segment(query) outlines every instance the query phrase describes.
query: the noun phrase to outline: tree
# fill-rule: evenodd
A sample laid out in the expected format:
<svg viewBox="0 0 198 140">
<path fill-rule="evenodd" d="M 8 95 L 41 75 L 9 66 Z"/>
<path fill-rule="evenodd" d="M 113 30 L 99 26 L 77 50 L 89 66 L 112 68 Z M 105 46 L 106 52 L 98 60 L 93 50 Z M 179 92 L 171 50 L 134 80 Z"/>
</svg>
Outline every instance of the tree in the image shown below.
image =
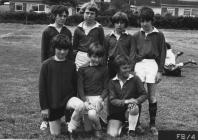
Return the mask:
<svg viewBox="0 0 198 140">
<path fill-rule="evenodd" d="M 130 9 L 130 2 L 132 1 L 128 0 L 112 0 L 111 3 L 111 7 L 114 9 L 120 10 L 124 11 Z"/>
<path fill-rule="evenodd" d="M 46 3 L 52 4 L 56 4 L 69 5 L 73 7 L 77 7 L 78 3 L 77 4 L 77 0 L 45 0 Z"/>
</svg>

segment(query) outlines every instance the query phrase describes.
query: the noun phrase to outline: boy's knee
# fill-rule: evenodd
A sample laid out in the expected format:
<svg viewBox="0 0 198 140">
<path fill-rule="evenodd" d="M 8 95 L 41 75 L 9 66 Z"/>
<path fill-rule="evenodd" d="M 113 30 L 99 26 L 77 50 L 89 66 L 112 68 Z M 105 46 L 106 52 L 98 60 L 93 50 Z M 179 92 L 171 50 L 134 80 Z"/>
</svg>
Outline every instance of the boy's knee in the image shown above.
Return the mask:
<svg viewBox="0 0 198 140">
<path fill-rule="evenodd" d="M 139 113 L 139 109 L 138 105 L 135 105 L 134 107 L 127 109 L 129 110 L 129 114 L 132 115 L 138 115 Z"/>
<path fill-rule="evenodd" d="M 89 110 L 88 113 L 88 115 L 89 119 L 93 120 L 97 119 L 97 112 L 96 111 L 92 109 L 93 110 Z"/>
<path fill-rule="evenodd" d="M 75 109 L 75 110 L 79 112 L 83 112 L 85 110 L 85 106 L 83 102 L 82 101 L 78 103 Z"/>
<path fill-rule="evenodd" d="M 84 111 L 85 108 L 84 103 L 83 101 L 76 97 L 72 97 L 72 101 L 71 99 L 72 104 L 75 103 L 75 105 L 72 105 L 74 110 L 80 112 Z"/>
<path fill-rule="evenodd" d="M 112 137 L 116 137 L 120 135 L 118 131 L 117 129 L 117 131 L 112 129 L 113 130 L 108 130 L 107 133 L 109 135 Z"/>
</svg>

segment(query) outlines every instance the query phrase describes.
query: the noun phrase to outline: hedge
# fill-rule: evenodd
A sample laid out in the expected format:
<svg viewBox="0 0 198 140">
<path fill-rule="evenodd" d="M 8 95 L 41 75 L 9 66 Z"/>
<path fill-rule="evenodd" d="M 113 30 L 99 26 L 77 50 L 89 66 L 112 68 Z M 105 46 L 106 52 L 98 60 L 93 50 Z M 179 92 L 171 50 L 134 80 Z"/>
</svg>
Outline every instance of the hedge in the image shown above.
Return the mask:
<svg viewBox="0 0 198 140">
<path fill-rule="evenodd" d="M 42 13 L 38 13 L 30 12 L 32 13 L 22 12 L 7 12 L 5 13 L 0 13 L 0 22 L 5 23 L 9 23 L 7 22 L 14 23 L 34 24 L 48 24 L 50 23 L 49 16 L 48 14 Z M 183 17 L 167 16 L 155 15 L 154 27 L 155 26 L 159 28 L 162 28 L 167 29 L 165 28 L 172 29 L 198 29 L 198 17 Z M 78 14 L 70 16 L 69 16 L 67 20 L 66 21 L 66 25 L 69 25 L 74 26 L 78 24 L 82 21 L 83 21 L 83 16 Z M 111 27 L 113 26 L 110 19 L 111 19 L 111 16 L 109 15 L 103 16 L 105 15 L 101 16 L 98 16 L 97 19 L 103 26 L 107 26 Z M 138 15 L 135 15 L 131 13 L 128 13 L 129 21 L 129 26 L 136 27 L 140 26 L 139 25 L 138 20 Z"/>
</svg>

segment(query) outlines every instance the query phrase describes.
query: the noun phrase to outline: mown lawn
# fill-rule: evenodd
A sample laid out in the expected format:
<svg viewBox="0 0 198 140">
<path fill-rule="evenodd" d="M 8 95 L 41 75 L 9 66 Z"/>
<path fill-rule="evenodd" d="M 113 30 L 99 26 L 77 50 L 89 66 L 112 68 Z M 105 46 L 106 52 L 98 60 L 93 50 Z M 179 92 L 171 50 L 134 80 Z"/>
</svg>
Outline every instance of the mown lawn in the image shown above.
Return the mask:
<svg viewBox="0 0 198 140">
<path fill-rule="evenodd" d="M 42 132 L 39 128 L 41 119 L 38 98 L 38 79 L 40 67 L 40 44 L 41 34 L 46 25 L 33 25 L 11 24 L 0 24 L 0 138 L 25 138 L 48 139 L 54 139 L 54 137 L 50 136 L 49 131 Z M 198 81 L 198 66 L 189 65 L 184 68 L 182 73 L 183 77 L 163 77 L 163 81 L 159 85 L 157 92 L 158 96 L 158 108 L 157 127 L 161 130 L 198 130 L 198 87 L 197 89 Z M 191 58 L 196 60 L 198 63 L 198 31 L 183 30 L 161 30 L 164 32 L 166 39 L 173 47 L 177 51 L 184 51 L 184 55 L 179 60 L 180 62 Z M 148 110 L 148 104 L 146 101 L 143 106 L 141 121 L 143 126 L 146 130 L 145 134 L 136 138 L 138 140 L 143 140 L 147 139 L 150 140 L 157 139 L 157 137 L 152 137 L 149 132 L 148 125 L 149 121 Z M 65 132 L 57 138 L 61 139 L 67 139 Z M 139 29 L 136 28 L 130 28 L 129 32 L 133 33 Z M 109 28 L 105 28 L 105 33 L 111 32 Z M 79 139 L 95 139 L 90 137 L 84 138 L 80 137 Z M 116 139 L 126 139 L 126 136 Z M 70 27 L 73 33 L 74 27 Z M 111 138 L 104 137 L 104 139 L 109 139 Z"/>
</svg>

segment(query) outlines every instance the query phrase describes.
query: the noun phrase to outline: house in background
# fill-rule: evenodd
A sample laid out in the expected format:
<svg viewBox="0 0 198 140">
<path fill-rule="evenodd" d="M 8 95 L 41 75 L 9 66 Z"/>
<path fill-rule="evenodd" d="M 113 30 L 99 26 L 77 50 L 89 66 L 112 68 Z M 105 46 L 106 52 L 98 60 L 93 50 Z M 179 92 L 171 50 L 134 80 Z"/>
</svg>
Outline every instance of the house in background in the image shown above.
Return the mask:
<svg viewBox="0 0 198 140">
<path fill-rule="evenodd" d="M 29 12 L 44 13 L 49 13 L 50 11 L 51 4 L 45 2 L 47 1 L 43 0 L 11 0 L 10 3 L 10 11 L 19 12 Z M 75 9 L 71 6 L 68 6 L 69 15 L 71 15 L 75 13 Z"/>
<path fill-rule="evenodd" d="M 185 16 L 198 17 L 198 0 L 162 0 L 161 6 L 162 10 L 162 15 L 166 15 L 168 13 L 172 14 L 174 16 Z"/>
<path fill-rule="evenodd" d="M 144 6 L 147 6 L 153 9 L 154 13 L 157 14 L 163 15 L 170 14 L 174 16 L 185 16 L 198 17 L 198 0 L 131 0 L 132 2 L 132 6 L 130 6 L 134 9 L 136 8 L 137 10 Z"/>
<path fill-rule="evenodd" d="M 131 3 L 133 8 L 133 10 L 135 6 L 137 11 L 138 10 L 142 7 L 144 6 L 148 6 L 148 7 L 152 8 L 155 14 L 161 14 L 161 0 L 133 0 Z"/>
</svg>

